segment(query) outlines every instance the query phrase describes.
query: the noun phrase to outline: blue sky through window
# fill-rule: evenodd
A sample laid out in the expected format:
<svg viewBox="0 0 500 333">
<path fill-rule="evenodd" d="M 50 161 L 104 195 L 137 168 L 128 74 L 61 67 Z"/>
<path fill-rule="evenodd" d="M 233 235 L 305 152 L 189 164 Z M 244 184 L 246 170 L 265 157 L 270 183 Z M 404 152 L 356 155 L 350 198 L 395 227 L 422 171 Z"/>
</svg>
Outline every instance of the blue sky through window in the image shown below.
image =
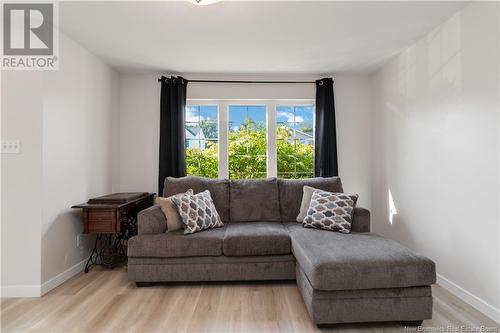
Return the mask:
<svg viewBox="0 0 500 333">
<path fill-rule="evenodd" d="M 302 123 L 302 125 L 307 125 L 311 127 L 313 126 L 313 106 L 278 106 L 276 109 L 277 124 L 281 124 L 298 123 Z"/>
<path fill-rule="evenodd" d="M 186 107 L 186 122 L 200 122 L 204 121 L 217 122 L 217 106 L 213 105 L 203 105 L 201 106 L 190 106 Z"/>
<path fill-rule="evenodd" d="M 229 129 L 233 131 L 237 131 L 247 117 L 256 123 L 266 126 L 266 106 L 262 105 L 230 105 L 229 108 Z"/>
</svg>

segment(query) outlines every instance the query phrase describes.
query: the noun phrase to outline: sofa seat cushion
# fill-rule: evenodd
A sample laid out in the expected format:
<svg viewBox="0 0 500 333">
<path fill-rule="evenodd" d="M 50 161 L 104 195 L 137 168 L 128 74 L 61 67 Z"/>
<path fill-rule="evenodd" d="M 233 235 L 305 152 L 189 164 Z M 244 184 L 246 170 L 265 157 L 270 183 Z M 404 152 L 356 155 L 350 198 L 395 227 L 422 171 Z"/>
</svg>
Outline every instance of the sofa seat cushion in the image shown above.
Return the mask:
<svg viewBox="0 0 500 333">
<path fill-rule="evenodd" d="M 291 253 L 291 248 L 290 241 L 287 229 L 281 223 L 273 222 L 247 222 L 243 223 L 231 223 L 226 226 L 227 230 L 223 242 L 223 253 L 227 256 L 282 255 Z"/>
<path fill-rule="evenodd" d="M 305 273 L 313 288 L 317 290 L 342 290 L 392 288 L 419 286 L 425 286 L 435 283 L 436 278 L 434 262 L 393 241 L 372 233 L 360 233 L 344 234 L 328 231 L 294 227 L 289 227 L 292 249 L 298 264 Z"/>
<path fill-rule="evenodd" d="M 182 257 L 205 256 L 218 256 L 222 255 L 222 244 L 226 228 L 221 228 L 211 229 L 197 233 L 184 235 L 182 230 L 160 234 L 148 235 L 139 235 L 131 238 L 128 242 L 128 257 L 158 257 L 165 258 Z"/>
</svg>

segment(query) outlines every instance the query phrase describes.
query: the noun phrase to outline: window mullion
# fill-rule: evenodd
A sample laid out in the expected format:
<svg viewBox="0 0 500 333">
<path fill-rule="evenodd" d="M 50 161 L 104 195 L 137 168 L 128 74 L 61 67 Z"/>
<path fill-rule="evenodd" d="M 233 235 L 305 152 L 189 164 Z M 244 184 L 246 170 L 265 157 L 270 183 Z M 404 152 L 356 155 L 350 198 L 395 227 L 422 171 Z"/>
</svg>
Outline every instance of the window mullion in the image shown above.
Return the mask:
<svg viewBox="0 0 500 333">
<path fill-rule="evenodd" d="M 269 101 L 266 103 L 267 109 L 267 177 L 277 177 L 277 136 L 276 129 L 277 131 L 276 120 L 276 103 L 273 101 Z"/>
<path fill-rule="evenodd" d="M 219 153 L 218 151 L 219 159 L 219 164 L 218 174 L 219 178 L 229 178 L 229 170 L 228 147 L 229 149 L 228 140 L 228 103 L 224 101 L 220 101 L 218 104 L 219 110 L 218 125 L 219 131 Z"/>
</svg>

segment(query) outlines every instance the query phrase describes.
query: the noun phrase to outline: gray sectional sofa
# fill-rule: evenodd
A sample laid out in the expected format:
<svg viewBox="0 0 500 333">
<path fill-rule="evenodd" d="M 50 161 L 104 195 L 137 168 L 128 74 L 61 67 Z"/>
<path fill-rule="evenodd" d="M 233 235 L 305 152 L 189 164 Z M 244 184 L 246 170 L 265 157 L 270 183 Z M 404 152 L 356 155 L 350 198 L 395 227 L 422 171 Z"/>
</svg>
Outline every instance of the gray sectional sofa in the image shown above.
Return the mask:
<svg viewBox="0 0 500 333">
<path fill-rule="evenodd" d="M 415 253 L 394 241 L 386 239 L 370 232 L 370 212 L 362 208 L 355 208 L 351 233 L 347 234 L 306 228 L 295 221 L 300 209 L 303 185 L 307 185 L 330 192 L 344 192 L 339 177 L 298 180 L 267 179 L 261 180 L 214 180 L 198 177 L 166 178 L 163 196 L 167 196 L 193 189 L 195 193 L 208 189 L 225 227 L 184 235 L 182 231 L 167 232 L 166 218 L 158 206 L 153 206 L 139 213 L 138 220 L 138 235 L 130 239 L 128 245 L 128 277 L 139 286 L 154 282 L 256 280 L 296 280 L 308 311 L 314 323 L 319 325 L 352 322 L 397 321 L 416 326 L 432 316 L 432 297 L 430 285 L 436 281 L 435 266 L 431 260 Z"/>
</svg>

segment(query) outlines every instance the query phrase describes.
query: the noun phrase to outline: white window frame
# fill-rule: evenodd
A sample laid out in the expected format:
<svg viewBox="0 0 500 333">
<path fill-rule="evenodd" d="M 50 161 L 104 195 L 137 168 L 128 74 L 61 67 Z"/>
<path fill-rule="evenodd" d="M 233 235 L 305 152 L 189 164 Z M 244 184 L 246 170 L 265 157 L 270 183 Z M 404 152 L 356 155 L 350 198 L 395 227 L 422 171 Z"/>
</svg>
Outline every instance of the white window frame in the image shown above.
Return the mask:
<svg viewBox="0 0 500 333">
<path fill-rule="evenodd" d="M 315 100 L 311 99 L 187 99 L 185 107 L 206 105 L 218 107 L 218 166 L 218 178 L 229 178 L 229 165 L 228 146 L 229 120 L 228 116 L 229 106 L 234 105 L 262 105 L 266 106 L 266 121 L 267 143 L 266 160 L 267 158 L 266 169 L 267 177 L 277 177 L 277 155 L 276 110 L 277 106 L 311 106 L 315 109 Z M 315 120 L 313 113 L 313 137 Z"/>
<path fill-rule="evenodd" d="M 219 179 L 220 177 L 220 149 L 221 145 L 220 144 L 220 128 L 219 128 L 221 123 L 220 114 L 220 105 L 212 101 L 207 103 L 201 104 L 193 103 L 195 104 L 189 104 L 187 101 L 185 108 L 187 109 L 188 107 L 195 106 L 215 106 L 217 109 L 217 116 L 218 136 L 218 158 L 219 156 L 218 165 L 219 170 L 218 175 Z M 198 125 L 199 125 L 199 120 L 197 121 Z"/>
</svg>

